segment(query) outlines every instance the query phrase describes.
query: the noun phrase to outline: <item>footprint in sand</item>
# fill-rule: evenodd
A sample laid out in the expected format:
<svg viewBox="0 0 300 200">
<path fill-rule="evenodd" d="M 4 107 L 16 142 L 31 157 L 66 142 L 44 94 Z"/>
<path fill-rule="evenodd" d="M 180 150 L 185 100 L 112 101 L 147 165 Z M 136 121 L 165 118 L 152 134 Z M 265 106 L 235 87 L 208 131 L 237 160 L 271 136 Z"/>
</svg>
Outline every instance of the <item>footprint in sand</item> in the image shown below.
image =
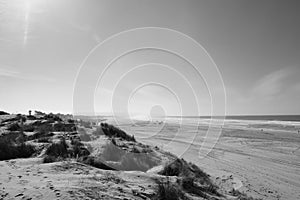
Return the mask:
<svg viewBox="0 0 300 200">
<path fill-rule="evenodd" d="M 19 193 L 21 194 L 18 194 L 14 197 L 20 197 L 24 195 L 25 194 Z"/>
<path fill-rule="evenodd" d="M 60 190 L 56 190 L 58 189 L 54 190 L 56 197 L 61 197 Z"/>
<path fill-rule="evenodd" d="M 24 196 L 23 195 L 22 200 L 32 200 L 32 198 L 30 197 Z"/>
<path fill-rule="evenodd" d="M 9 195 L 7 194 L 9 193 L 5 192 L 4 188 L 5 189 L 4 187 L 3 190 L 0 190 L 0 198 L 3 199 L 7 196 Z"/>
</svg>

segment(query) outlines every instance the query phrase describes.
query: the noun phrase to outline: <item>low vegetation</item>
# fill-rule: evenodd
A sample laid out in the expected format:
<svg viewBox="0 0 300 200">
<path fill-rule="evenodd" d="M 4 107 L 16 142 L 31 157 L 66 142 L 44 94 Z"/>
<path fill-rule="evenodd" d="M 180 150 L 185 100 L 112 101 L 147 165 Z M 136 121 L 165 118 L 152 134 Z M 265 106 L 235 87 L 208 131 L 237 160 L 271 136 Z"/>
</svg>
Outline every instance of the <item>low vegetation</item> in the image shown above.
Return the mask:
<svg viewBox="0 0 300 200">
<path fill-rule="evenodd" d="M 85 156 L 88 156 L 90 153 L 84 146 L 80 141 L 76 140 L 72 140 L 71 142 L 71 146 L 68 146 L 68 145 L 65 140 L 66 139 L 61 139 L 59 142 L 53 143 L 48 147 L 45 153 L 44 161 L 45 163 L 61 161 L 67 158 L 77 158 Z"/>
<path fill-rule="evenodd" d="M 117 137 L 125 140 L 128 141 L 136 142 L 135 138 L 134 137 L 129 135 L 125 132 L 118 128 L 112 125 L 110 125 L 106 123 L 101 123 L 101 127 L 103 131 L 104 134 L 110 138 L 115 137 Z"/>
<path fill-rule="evenodd" d="M 167 164 L 159 174 L 169 177 L 170 176 L 176 176 L 177 180 L 176 183 L 170 183 L 170 181 L 164 182 L 158 182 L 157 199 L 170 199 L 174 200 L 176 199 L 180 200 L 187 199 L 191 199 L 190 196 L 194 196 L 201 197 L 205 199 L 219 199 L 219 197 L 225 197 L 218 192 L 218 187 L 211 182 L 209 175 L 204 172 L 200 169 L 194 164 L 188 163 L 183 159 L 176 159 L 174 162 Z M 245 194 L 233 189 L 229 194 L 237 198 L 239 200 L 258 200 L 251 197 L 249 197 Z"/>
<path fill-rule="evenodd" d="M 218 187 L 213 184 L 210 179 L 208 174 L 204 172 L 195 165 L 187 162 L 183 159 L 178 159 L 166 165 L 163 169 L 159 174 L 166 176 L 177 176 L 177 183 L 175 186 L 169 183 L 167 185 L 164 183 L 159 183 L 158 192 L 158 196 L 163 195 L 164 190 L 168 190 L 173 192 L 177 194 L 176 196 L 175 194 L 169 199 L 189 199 L 185 196 L 183 198 L 181 193 L 175 192 L 179 189 L 179 190 L 185 192 L 183 193 L 191 194 L 205 198 L 207 198 L 211 195 L 212 196 L 222 196 L 217 192 Z M 174 187 L 173 189 L 168 187 Z M 168 199 L 170 198 L 165 198 Z"/>
<path fill-rule="evenodd" d="M 18 123 L 14 123 L 10 125 L 9 125 L 7 129 L 7 130 L 12 131 L 20 131 L 21 129 L 21 128 Z"/>
<path fill-rule="evenodd" d="M 6 160 L 20 158 L 27 158 L 32 156 L 35 152 L 35 148 L 31 145 L 27 144 L 23 142 L 19 144 L 14 143 L 11 141 L 1 138 L 0 141 L 0 160 Z"/>
<path fill-rule="evenodd" d="M 153 148 L 136 142 L 135 138 L 115 126 L 103 123 L 91 134 L 92 130 L 86 131 L 87 128 L 92 129 L 94 124 L 89 122 L 81 121 L 77 121 L 51 114 L 40 113 L 36 116 L 30 115 L 29 116 L 19 115 L 14 116 L 1 121 L 0 125 L 6 127 L 7 133 L 2 135 L 0 139 L 0 160 L 6 160 L 20 158 L 27 158 L 37 154 L 42 153 L 44 163 L 50 163 L 72 159 L 85 164 L 101 169 L 107 170 L 146 171 L 158 165 L 160 161 L 154 155 L 158 147 Z M 185 200 L 192 199 L 191 196 L 201 197 L 205 199 L 218 199 L 223 197 L 218 191 L 218 187 L 211 182 L 209 175 L 204 172 L 195 165 L 179 158 L 165 165 L 163 169 L 158 173 L 162 176 L 156 179 L 157 187 L 157 192 L 153 199 L 158 200 Z M 97 156 L 91 155 L 93 148 L 89 142 L 95 138 L 101 138 L 102 134 L 109 138 L 100 155 Z M 255 200 L 236 190 L 232 190 L 230 194 L 240 200 Z M 115 179 L 119 182 L 118 177 L 108 177 L 108 179 Z M 77 131 L 75 124 L 82 126 Z"/>
<path fill-rule="evenodd" d="M 152 199 L 157 200 L 186 200 L 188 199 L 185 195 L 183 191 L 181 191 L 181 190 L 178 186 L 174 185 L 167 179 L 167 181 L 161 182 L 162 181 L 157 181 L 158 188 L 157 191 L 157 195 Z"/>
<path fill-rule="evenodd" d="M 2 111 L 0 111 L 0 115 L 9 115 L 9 113 Z"/>
</svg>

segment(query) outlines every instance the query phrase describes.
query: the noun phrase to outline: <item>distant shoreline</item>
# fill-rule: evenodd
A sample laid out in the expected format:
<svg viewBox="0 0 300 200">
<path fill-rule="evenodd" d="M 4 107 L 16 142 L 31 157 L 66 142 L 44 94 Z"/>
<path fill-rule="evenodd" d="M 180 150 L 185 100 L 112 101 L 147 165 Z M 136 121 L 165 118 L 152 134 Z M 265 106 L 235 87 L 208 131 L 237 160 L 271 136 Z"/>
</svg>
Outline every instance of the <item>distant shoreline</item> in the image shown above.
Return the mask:
<svg viewBox="0 0 300 200">
<path fill-rule="evenodd" d="M 236 120 L 243 120 L 262 121 L 260 120 L 267 121 L 285 121 L 300 122 L 300 115 L 229 115 L 225 116 L 161 116 L 163 118 L 187 118 L 198 119 L 196 118 L 203 119 L 217 119 Z M 113 117 L 115 116 L 109 115 L 94 115 L 96 116 L 88 115 L 74 115 L 77 117 L 89 118 L 90 117 L 101 117 L 108 118 Z M 158 119 L 159 117 L 159 116 L 157 117 Z"/>
<path fill-rule="evenodd" d="M 168 116 L 166 117 L 173 118 L 180 118 L 178 117 L 185 118 L 194 118 L 211 119 L 209 118 L 216 119 L 221 119 L 225 117 L 225 119 L 238 120 L 258 120 L 277 121 L 299 121 L 300 123 L 300 115 L 230 115 L 226 116 Z"/>
</svg>

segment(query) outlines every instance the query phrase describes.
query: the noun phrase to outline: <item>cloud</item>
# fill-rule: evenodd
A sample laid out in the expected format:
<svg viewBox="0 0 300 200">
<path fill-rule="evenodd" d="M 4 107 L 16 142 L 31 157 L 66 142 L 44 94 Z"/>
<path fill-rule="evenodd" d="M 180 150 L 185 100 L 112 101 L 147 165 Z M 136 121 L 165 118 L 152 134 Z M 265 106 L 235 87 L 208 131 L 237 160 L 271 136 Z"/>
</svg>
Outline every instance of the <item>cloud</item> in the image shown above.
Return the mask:
<svg viewBox="0 0 300 200">
<path fill-rule="evenodd" d="M 20 73 L 17 71 L 9 69 L 1 68 L 0 69 L 0 76 L 12 77 L 15 78 L 19 77 Z"/>
<path fill-rule="evenodd" d="M 2 76 L 12 78 L 27 80 L 38 81 L 42 81 L 53 82 L 56 80 L 54 79 L 49 77 L 45 77 L 40 75 L 35 74 L 31 74 L 21 73 L 21 72 L 16 70 L 9 66 L 0 65 L 0 76 Z"/>
<path fill-rule="evenodd" d="M 281 69 L 268 74 L 259 80 L 255 85 L 253 89 L 253 94 L 267 97 L 271 97 L 280 94 L 286 86 L 286 80 L 289 76 L 291 74 L 291 70 L 287 69 Z"/>
</svg>

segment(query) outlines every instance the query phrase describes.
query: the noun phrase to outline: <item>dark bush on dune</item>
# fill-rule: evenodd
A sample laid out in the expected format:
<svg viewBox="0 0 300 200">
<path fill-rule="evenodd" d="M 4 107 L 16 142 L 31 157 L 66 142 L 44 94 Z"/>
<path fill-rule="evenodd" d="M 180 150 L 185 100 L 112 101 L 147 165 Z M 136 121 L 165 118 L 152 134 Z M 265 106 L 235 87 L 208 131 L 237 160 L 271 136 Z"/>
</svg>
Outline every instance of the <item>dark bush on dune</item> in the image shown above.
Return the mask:
<svg viewBox="0 0 300 200">
<path fill-rule="evenodd" d="M 86 156 L 90 155 L 90 153 L 79 140 L 75 139 L 72 139 L 71 141 L 72 149 L 71 156 L 74 157 L 79 157 Z"/>
<path fill-rule="evenodd" d="M 75 146 L 73 147 L 73 151 L 74 157 L 76 157 L 86 156 L 90 155 L 90 153 L 84 146 Z"/>
<path fill-rule="evenodd" d="M 68 119 L 67 122 L 69 123 L 73 123 L 74 125 L 75 121 L 76 120 L 71 119 Z"/>
<path fill-rule="evenodd" d="M 53 156 L 46 155 L 48 156 L 44 157 L 43 162 L 44 163 L 48 163 L 57 162 L 58 161 L 57 157 Z"/>
<path fill-rule="evenodd" d="M 207 198 L 207 194 L 211 194 L 213 195 L 220 196 L 220 195 L 217 191 L 218 188 L 211 181 L 208 174 L 207 174 L 200 169 L 194 164 L 190 163 L 188 163 L 183 159 L 179 159 L 179 158 L 165 166 L 164 168 L 159 174 L 167 176 L 176 176 L 180 178 L 181 185 L 182 189 L 188 193 L 196 195 L 205 198 Z"/>
<path fill-rule="evenodd" d="M 21 144 L 21 143 L 25 142 L 26 138 L 25 134 L 21 132 L 17 131 L 13 131 L 13 132 L 8 133 L 10 134 L 6 134 L 0 137 L 0 140 L 3 141 L 7 141 L 9 143 Z"/>
<path fill-rule="evenodd" d="M 197 184 L 195 184 L 195 180 L 197 179 L 190 177 L 184 177 L 181 184 L 183 189 L 189 193 L 194 194 L 201 197 L 206 198 L 209 196 L 205 193 L 212 194 L 219 196 L 220 196 L 217 191 L 217 187 L 212 184 L 210 184 L 207 186 L 200 186 Z"/>
<path fill-rule="evenodd" d="M 50 156 L 61 157 L 67 157 L 68 155 L 68 151 L 67 149 L 68 147 L 64 139 L 62 140 L 61 141 L 57 143 L 53 143 L 48 147 L 46 151 L 46 155 Z"/>
<path fill-rule="evenodd" d="M 7 129 L 7 130 L 12 131 L 21 131 L 21 127 L 17 124 L 19 123 L 14 123 L 10 125 L 9 125 Z"/>
<path fill-rule="evenodd" d="M 152 199 L 159 200 L 185 200 L 187 199 L 182 191 L 178 187 L 173 185 L 167 180 L 166 182 L 161 182 L 157 181 L 158 187 L 157 193 L 155 197 Z"/>
<path fill-rule="evenodd" d="M 52 143 L 47 149 L 45 153 L 46 155 L 44 159 L 44 163 L 54 162 L 61 161 L 67 158 L 67 157 L 72 158 L 79 158 L 88 156 L 90 153 L 79 140 L 75 139 L 72 139 L 71 141 L 71 145 L 69 148 L 68 146 L 65 140 L 66 139 L 61 139 L 61 141 L 56 143 Z"/>
<path fill-rule="evenodd" d="M 162 175 L 169 176 L 191 177 L 194 177 L 204 182 L 209 182 L 209 175 L 204 172 L 198 167 L 194 164 L 190 163 L 188 163 L 183 159 L 179 159 L 179 158 L 165 166 L 163 170 L 159 173 Z"/>
<path fill-rule="evenodd" d="M 55 162 L 60 161 L 68 157 L 68 147 L 64 139 L 57 143 L 52 143 L 47 149 L 45 153 L 47 155 L 44 158 L 43 162 L 46 163 Z"/>
<path fill-rule="evenodd" d="M 42 135 L 45 134 L 47 134 L 53 131 L 53 128 L 51 124 L 45 123 L 46 124 L 42 124 L 36 127 L 35 130 L 36 131 Z"/>
<path fill-rule="evenodd" d="M 134 142 L 136 141 L 134 137 L 129 135 L 125 132 L 118 128 L 111 125 L 109 125 L 106 123 L 101 123 L 101 126 L 103 131 L 106 136 L 111 137 L 116 137 L 121 138 L 128 141 L 132 141 Z"/>
<path fill-rule="evenodd" d="M 27 116 L 27 119 L 30 120 L 36 120 L 38 118 L 34 117 L 36 116 L 31 115 Z"/>
<path fill-rule="evenodd" d="M 8 140 L 1 138 L 0 141 L 0 160 L 6 160 L 20 158 L 27 158 L 31 156 L 35 153 L 35 148 L 31 145 L 30 145 L 23 143 L 19 144 L 15 144 L 12 142 Z"/>
<path fill-rule="evenodd" d="M 2 111 L 0 111 L 0 115 L 9 115 L 9 113 Z"/>
<path fill-rule="evenodd" d="M 24 124 L 22 128 L 24 130 L 22 131 L 28 132 L 32 132 L 36 129 L 35 128 L 32 124 Z"/>
<path fill-rule="evenodd" d="M 71 132 L 76 131 L 76 127 L 75 124 L 64 123 L 58 122 L 60 123 L 55 123 L 53 126 L 53 130 L 59 132 Z"/>
<path fill-rule="evenodd" d="M 49 120 L 58 121 L 59 122 L 63 121 L 60 117 L 54 114 L 51 113 L 49 114 L 44 115 L 44 119 Z"/>
</svg>

